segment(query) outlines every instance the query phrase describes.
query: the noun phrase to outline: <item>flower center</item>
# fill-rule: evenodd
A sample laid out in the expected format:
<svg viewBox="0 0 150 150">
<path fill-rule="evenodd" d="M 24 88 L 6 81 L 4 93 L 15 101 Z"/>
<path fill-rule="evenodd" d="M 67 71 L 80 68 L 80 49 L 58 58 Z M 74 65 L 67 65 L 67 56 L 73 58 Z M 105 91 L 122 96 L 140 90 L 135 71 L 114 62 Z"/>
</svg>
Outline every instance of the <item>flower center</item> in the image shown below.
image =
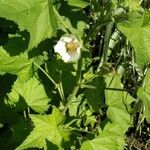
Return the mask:
<svg viewBox="0 0 150 150">
<path fill-rule="evenodd" d="M 66 43 L 66 46 L 67 52 L 71 52 L 72 53 L 76 51 L 79 46 L 79 45 L 76 41 L 75 43 L 75 39 L 73 39 L 68 43 Z"/>
</svg>

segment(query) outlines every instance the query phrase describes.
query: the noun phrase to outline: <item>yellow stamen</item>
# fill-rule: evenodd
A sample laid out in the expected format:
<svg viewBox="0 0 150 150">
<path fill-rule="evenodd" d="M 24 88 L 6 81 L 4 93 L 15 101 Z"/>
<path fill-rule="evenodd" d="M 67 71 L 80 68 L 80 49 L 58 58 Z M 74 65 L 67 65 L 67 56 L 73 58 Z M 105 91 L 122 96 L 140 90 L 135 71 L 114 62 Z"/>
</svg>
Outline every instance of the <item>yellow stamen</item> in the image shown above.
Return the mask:
<svg viewBox="0 0 150 150">
<path fill-rule="evenodd" d="M 75 52 L 79 46 L 79 45 L 76 41 L 75 43 L 75 39 L 73 39 L 68 43 L 66 43 L 67 52 Z"/>
</svg>

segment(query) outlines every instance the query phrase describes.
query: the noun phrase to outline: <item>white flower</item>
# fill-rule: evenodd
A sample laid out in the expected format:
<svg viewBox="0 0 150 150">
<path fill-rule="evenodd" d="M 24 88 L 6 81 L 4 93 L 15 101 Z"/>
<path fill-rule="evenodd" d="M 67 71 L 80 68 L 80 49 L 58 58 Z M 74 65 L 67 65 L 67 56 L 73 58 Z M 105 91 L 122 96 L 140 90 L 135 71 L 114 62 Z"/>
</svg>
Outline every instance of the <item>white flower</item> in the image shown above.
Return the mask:
<svg viewBox="0 0 150 150">
<path fill-rule="evenodd" d="M 81 49 L 79 42 L 76 38 L 72 37 L 61 37 L 57 44 L 54 47 L 54 51 L 59 54 L 62 58 L 63 61 L 67 63 L 71 62 L 75 62 L 79 60 L 77 59 L 79 59 L 81 54 L 80 47 Z"/>
</svg>

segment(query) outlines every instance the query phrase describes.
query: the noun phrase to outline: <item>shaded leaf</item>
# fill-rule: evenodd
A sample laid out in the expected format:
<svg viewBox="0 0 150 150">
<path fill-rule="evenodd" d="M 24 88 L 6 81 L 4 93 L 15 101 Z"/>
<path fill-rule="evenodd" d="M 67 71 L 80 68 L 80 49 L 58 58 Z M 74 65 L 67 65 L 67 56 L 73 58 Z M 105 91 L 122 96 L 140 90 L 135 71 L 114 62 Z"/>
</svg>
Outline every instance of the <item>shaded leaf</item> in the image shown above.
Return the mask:
<svg viewBox="0 0 150 150">
<path fill-rule="evenodd" d="M 94 87 L 95 88 L 90 88 L 86 89 L 85 94 L 86 97 L 89 104 L 92 106 L 93 110 L 98 112 L 102 106 L 104 102 L 104 79 L 101 77 L 96 77 L 98 78 L 94 78 L 89 84 L 89 88 L 90 86 L 90 85 Z"/>
<path fill-rule="evenodd" d="M 0 84 L 1 82 L 0 87 L 0 97 L 3 98 L 7 95 L 6 94 L 10 92 L 13 84 L 14 82 L 17 78 L 17 76 L 15 75 L 10 74 L 6 73 L 4 75 L 0 75 Z"/>
<path fill-rule="evenodd" d="M 21 119 L 17 118 L 18 120 L 17 124 L 14 125 L 10 127 L 13 132 L 12 131 L 12 135 L 11 137 L 7 142 L 7 146 L 6 144 L 7 149 L 10 149 L 11 146 L 11 149 L 15 149 L 18 145 L 22 143 L 30 133 L 32 129 L 32 126 L 30 121 L 28 119 L 28 122 Z"/>
<path fill-rule="evenodd" d="M 57 17 L 59 25 L 59 28 L 62 30 L 66 32 L 66 29 L 68 29 L 70 33 L 77 37 L 80 43 L 82 44 L 82 40 L 81 39 L 84 35 L 84 31 L 86 27 L 86 24 L 87 20 L 86 15 L 84 15 L 82 10 L 77 9 L 73 9 L 74 7 L 68 5 L 67 2 L 63 1 L 65 2 L 61 2 L 61 6 L 58 11 L 59 11 L 59 15 L 58 13 Z M 80 3 L 77 4 L 80 5 Z M 74 17 L 75 16 L 77 17 Z"/>
<path fill-rule="evenodd" d="M 20 54 L 25 52 L 25 51 L 28 47 L 29 38 L 29 34 L 26 32 L 19 32 L 19 33 L 11 35 L 12 34 L 9 34 L 8 41 L 6 45 L 5 44 L 4 48 L 10 55 L 11 56 L 20 55 Z"/>
<path fill-rule="evenodd" d="M 16 113 L 14 109 L 11 108 L 5 104 L 4 105 L 1 101 L 0 106 L 0 111 L 1 109 L 0 114 L 0 122 L 6 124 L 4 123 L 11 125 L 16 123 L 20 117 L 20 115 Z"/>
<path fill-rule="evenodd" d="M 11 130 L 6 126 L 5 126 L 1 129 L 0 136 L 0 148 L 4 150 L 7 150 L 7 147 L 6 149 L 8 140 L 11 136 Z"/>
</svg>

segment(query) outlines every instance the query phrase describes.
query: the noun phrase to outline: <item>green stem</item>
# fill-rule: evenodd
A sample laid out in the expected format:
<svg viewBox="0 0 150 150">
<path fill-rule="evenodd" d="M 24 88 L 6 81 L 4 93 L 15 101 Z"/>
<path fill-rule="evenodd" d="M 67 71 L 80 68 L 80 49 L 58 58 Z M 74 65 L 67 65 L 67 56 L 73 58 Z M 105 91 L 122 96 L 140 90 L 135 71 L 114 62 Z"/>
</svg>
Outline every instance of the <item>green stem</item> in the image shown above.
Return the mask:
<svg viewBox="0 0 150 150">
<path fill-rule="evenodd" d="M 104 51 L 103 60 L 106 64 L 107 60 L 108 52 L 109 46 L 109 42 L 112 31 L 114 24 L 114 22 L 110 22 L 106 27 L 106 30 L 104 40 Z"/>
<path fill-rule="evenodd" d="M 63 113 L 65 114 L 66 111 L 73 100 L 74 100 L 77 93 L 79 89 L 81 81 L 81 75 L 82 61 L 82 57 L 78 62 L 78 66 L 76 76 L 76 84 L 72 92 L 69 96 L 67 100 L 67 102 L 65 106 L 64 105 Z"/>
<path fill-rule="evenodd" d="M 35 66 L 36 66 L 46 75 L 55 86 L 56 87 L 57 87 L 57 83 L 52 79 L 44 69 L 37 64 L 38 63 L 33 62 Z"/>
<path fill-rule="evenodd" d="M 26 120 L 27 119 L 27 115 L 25 109 L 23 112 L 24 119 Z"/>
<path fill-rule="evenodd" d="M 96 34 L 100 31 L 102 27 L 106 25 L 106 24 L 110 22 L 110 19 L 106 20 L 101 21 L 103 20 L 98 21 L 98 23 L 97 23 L 92 27 L 87 35 L 87 37 L 85 39 L 84 44 L 88 43 L 89 41 L 89 40 L 93 39 Z"/>
<path fill-rule="evenodd" d="M 63 102 L 65 102 L 64 91 L 63 93 L 62 83 L 58 83 L 58 84 L 54 81 L 46 71 L 36 63 L 34 61 L 35 66 L 36 66 L 47 76 L 54 85 L 58 91 L 59 94 Z"/>
<path fill-rule="evenodd" d="M 53 7 L 53 11 L 54 11 L 56 16 L 60 22 L 64 27 L 69 34 L 72 34 L 70 30 L 69 31 L 68 27 L 63 20 L 54 6 Z"/>
<path fill-rule="evenodd" d="M 58 88 L 60 94 L 62 95 L 60 95 L 63 102 L 64 103 L 65 103 L 65 99 L 63 87 L 62 82 L 62 70 L 60 70 L 60 81 L 58 85 L 59 86 L 59 90 Z"/>
</svg>

